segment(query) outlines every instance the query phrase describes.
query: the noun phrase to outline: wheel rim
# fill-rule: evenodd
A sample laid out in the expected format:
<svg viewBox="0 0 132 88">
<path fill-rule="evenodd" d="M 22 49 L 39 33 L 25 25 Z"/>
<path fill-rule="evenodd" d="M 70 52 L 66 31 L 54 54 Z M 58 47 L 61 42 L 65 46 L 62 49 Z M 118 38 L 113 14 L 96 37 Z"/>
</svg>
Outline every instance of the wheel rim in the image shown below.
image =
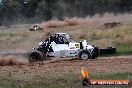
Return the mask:
<svg viewBox="0 0 132 88">
<path fill-rule="evenodd" d="M 82 53 L 81 58 L 84 59 L 88 59 L 89 57 L 87 53 Z"/>
</svg>

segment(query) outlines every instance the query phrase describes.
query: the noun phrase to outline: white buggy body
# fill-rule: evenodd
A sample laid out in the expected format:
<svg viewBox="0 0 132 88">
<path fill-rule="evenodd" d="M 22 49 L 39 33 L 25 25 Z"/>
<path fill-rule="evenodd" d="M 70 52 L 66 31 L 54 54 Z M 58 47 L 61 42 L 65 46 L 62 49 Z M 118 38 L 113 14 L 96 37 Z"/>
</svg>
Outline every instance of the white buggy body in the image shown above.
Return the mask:
<svg viewBox="0 0 132 88">
<path fill-rule="evenodd" d="M 77 42 L 71 41 L 71 39 L 68 34 L 64 33 L 57 33 L 54 35 L 57 35 L 63 38 L 64 41 L 65 39 L 65 42 L 63 42 L 59 43 L 55 41 L 56 39 L 55 40 L 56 36 L 50 43 L 48 41 L 40 42 L 39 44 L 39 48 L 37 48 L 38 51 L 42 53 L 42 55 L 46 54 L 46 56 L 61 57 L 73 57 L 77 56 L 82 59 L 93 59 L 97 57 L 99 53 L 99 52 L 98 48 L 88 44 L 86 40 L 84 40 L 81 42 Z M 46 50 L 44 53 L 43 49 L 45 50 L 43 47 L 46 47 Z M 51 40 L 50 38 L 49 40 Z"/>
<path fill-rule="evenodd" d="M 51 46 L 54 52 L 51 52 L 47 54 L 50 56 L 60 57 L 71 56 L 77 56 L 80 51 L 81 51 L 80 47 L 80 43 L 72 42 L 71 42 L 68 44 L 56 44 L 54 41 L 53 43 L 52 41 Z M 85 47 L 83 49 L 87 50 L 91 50 L 91 51 L 95 48 L 93 46 L 85 44 L 85 42 L 81 42 L 83 43 L 83 47 Z"/>
</svg>

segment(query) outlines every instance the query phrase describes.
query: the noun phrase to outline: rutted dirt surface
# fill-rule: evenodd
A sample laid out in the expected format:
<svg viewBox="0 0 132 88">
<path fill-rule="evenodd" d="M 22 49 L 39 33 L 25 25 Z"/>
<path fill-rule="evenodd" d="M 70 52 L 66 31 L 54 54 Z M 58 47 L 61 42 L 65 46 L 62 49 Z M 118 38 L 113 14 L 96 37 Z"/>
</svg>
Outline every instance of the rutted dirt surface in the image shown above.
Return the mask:
<svg viewBox="0 0 132 88">
<path fill-rule="evenodd" d="M 0 76 L 14 74 L 12 75 L 16 74 L 16 76 L 21 77 L 28 77 L 28 78 L 32 77 L 36 75 L 42 75 L 57 72 L 68 72 L 72 71 L 78 73 L 76 74 L 80 74 L 80 69 L 83 67 L 88 68 L 89 71 L 95 74 L 97 73 L 101 73 L 103 72 L 108 73 L 127 72 L 132 72 L 132 55 L 128 56 L 124 56 L 108 57 L 100 57 L 96 59 L 92 60 L 73 60 L 69 58 L 69 59 L 67 58 L 50 60 L 41 62 L 33 63 L 26 65 L 21 65 L 5 66 L 1 66 L 0 69 Z"/>
</svg>

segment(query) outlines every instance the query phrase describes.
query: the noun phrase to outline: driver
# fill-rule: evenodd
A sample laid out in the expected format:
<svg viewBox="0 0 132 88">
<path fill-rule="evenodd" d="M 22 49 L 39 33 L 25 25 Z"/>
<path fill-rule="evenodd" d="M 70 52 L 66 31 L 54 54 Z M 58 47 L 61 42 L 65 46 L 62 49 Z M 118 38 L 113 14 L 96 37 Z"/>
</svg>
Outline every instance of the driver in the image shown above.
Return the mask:
<svg viewBox="0 0 132 88">
<path fill-rule="evenodd" d="M 58 44 L 64 44 L 64 39 L 61 35 L 60 37 L 59 34 L 55 34 L 55 38 L 54 39 L 57 45 Z"/>
</svg>

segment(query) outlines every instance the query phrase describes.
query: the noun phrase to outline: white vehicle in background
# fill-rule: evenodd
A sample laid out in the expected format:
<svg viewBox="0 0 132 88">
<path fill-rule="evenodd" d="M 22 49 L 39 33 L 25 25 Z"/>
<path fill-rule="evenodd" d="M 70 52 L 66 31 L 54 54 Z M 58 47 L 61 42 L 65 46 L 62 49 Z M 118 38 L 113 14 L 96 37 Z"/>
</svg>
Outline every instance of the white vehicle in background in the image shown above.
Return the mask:
<svg viewBox="0 0 132 88">
<path fill-rule="evenodd" d="M 46 57 L 77 57 L 81 59 L 94 59 L 98 57 L 99 53 L 99 49 L 96 47 L 92 45 L 89 45 L 86 40 L 84 40 L 81 42 L 75 42 L 71 40 L 70 36 L 66 33 L 57 33 L 53 35 L 51 35 L 44 41 L 39 43 L 39 46 L 36 48 L 32 48 L 35 50 L 29 54 L 29 61 L 33 61 L 32 62 L 36 61 L 40 61 L 46 59 Z"/>
</svg>

